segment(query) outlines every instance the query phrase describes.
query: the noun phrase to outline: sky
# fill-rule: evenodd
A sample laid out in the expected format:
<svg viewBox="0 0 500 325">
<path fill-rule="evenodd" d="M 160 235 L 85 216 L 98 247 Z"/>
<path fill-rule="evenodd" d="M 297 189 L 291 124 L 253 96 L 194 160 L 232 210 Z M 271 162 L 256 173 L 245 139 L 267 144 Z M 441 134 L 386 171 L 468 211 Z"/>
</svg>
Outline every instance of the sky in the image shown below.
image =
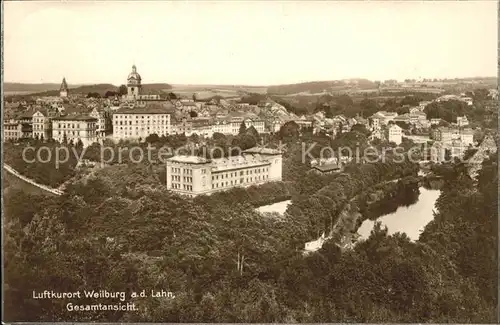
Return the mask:
<svg viewBox="0 0 500 325">
<path fill-rule="evenodd" d="M 497 0 L 482 1 L 405 1 L 401 2 L 307 1 L 249 1 L 229 2 L 191 1 L 163 2 L 79 1 L 75 2 L 23 1 L 4 2 L 4 81 L 33 83 L 50 82 L 60 83 L 64 76 L 70 84 L 101 83 L 123 84 L 134 63 L 144 83 L 271 85 L 310 81 L 364 78 L 372 80 L 434 78 L 455 78 L 497 75 Z"/>
</svg>

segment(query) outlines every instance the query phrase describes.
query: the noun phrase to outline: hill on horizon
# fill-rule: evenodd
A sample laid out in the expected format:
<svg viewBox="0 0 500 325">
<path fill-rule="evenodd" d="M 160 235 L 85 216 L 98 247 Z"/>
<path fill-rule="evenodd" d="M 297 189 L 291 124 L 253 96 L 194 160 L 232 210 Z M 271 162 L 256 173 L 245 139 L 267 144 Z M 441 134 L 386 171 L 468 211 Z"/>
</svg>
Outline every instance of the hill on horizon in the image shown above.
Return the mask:
<svg viewBox="0 0 500 325">
<path fill-rule="evenodd" d="M 304 93 L 321 93 L 325 92 L 346 90 L 355 87 L 359 89 L 372 89 L 377 87 L 375 82 L 365 79 L 351 79 L 347 80 L 316 81 L 298 83 L 269 86 L 267 90 L 267 94 L 278 95 L 284 95 Z"/>
<path fill-rule="evenodd" d="M 42 96 L 58 96 L 59 94 L 60 84 L 50 83 L 33 84 L 19 83 L 4 83 L 4 95 L 19 95 Z M 87 94 L 90 92 L 96 92 L 103 96 L 108 91 L 118 91 L 119 86 L 116 86 L 112 84 L 104 83 L 99 84 L 73 85 L 69 85 L 69 92 L 75 94 Z M 173 87 L 166 83 L 154 83 L 150 84 L 142 84 L 145 94 L 166 92 Z"/>
</svg>

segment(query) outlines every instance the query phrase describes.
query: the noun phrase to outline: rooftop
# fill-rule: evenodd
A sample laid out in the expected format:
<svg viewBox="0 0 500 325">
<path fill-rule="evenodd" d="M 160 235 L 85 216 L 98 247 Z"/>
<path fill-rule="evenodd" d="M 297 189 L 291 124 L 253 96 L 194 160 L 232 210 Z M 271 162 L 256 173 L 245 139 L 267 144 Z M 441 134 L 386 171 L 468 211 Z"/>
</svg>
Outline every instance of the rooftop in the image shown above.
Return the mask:
<svg viewBox="0 0 500 325">
<path fill-rule="evenodd" d="M 269 148 L 255 147 L 243 151 L 243 153 L 253 154 L 272 155 L 278 155 L 282 154 L 282 152 L 276 149 Z"/>
<path fill-rule="evenodd" d="M 89 116 L 77 115 L 73 116 L 64 116 L 54 117 L 53 120 L 61 120 L 78 121 L 97 121 L 97 119 Z"/>
<path fill-rule="evenodd" d="M 210 162 L 211 161 L 207 159 L 202 157 L 194 156 L 178 155 L 180 156 L 175 156 L 168 159 L 166 160 L 169 161 L 182 163 L 195 164 L 205 164 Z"/>
<path fill-rule="evenodd" d="M 235 169 L 243 167 L 254 167 L 268 165 L 271 163 L 265 160 L 260 159 L 254 156 L 232 156 L 234 157 L 213 159 L 212 162 L 212 172 Z"/>
<path fill-rule="evenodd" d="M 173 112 L 167 109 L 154 107 L 140 107 L 138 108 L 132 108 L 134 109 L 126 108 L 121 108 L 115 111 L 114 114 L 170 114 Z"/>
<path fill-rule="evenodd" d="M 337 164 L 326 164 L 324 165 L 318 166 L 314 166 L 313 168 L 318 170 L 322 172 L 334 171 L 335 170 L 339 170 L 342 168 Z"/>
</svg>

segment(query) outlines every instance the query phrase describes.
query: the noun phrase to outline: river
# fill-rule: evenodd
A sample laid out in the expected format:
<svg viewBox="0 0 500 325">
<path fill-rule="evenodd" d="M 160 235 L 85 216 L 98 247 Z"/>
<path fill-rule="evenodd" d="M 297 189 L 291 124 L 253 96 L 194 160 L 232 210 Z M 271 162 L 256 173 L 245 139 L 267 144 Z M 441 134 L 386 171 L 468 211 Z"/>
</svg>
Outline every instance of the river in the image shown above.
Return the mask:
<svg viewBox="0 0 500 325">
<path fill-rule="evenodd" d="M 421 187 L 419 188 L 420 194 L 416 203 L 407 207 L 403 206 L 398 207 L 396 211 L 379 217 L 376 221 L 380 221 L 383 225 L 387 226 L 389 235 L 399 232 L 405 232 L 412 241 L 418 240 L 420 234 L 424 228 L 434 217 L 433 212 L 436 200 L 437 200 L 440 194 L 440 190 L 432 190 Z M 357 232 L 360 235 L 360 239 L 367 239 L 370 235 L 370 233 L 373 228 L 375 221 L 369 220 L 365 220 L 358 229 Z"/>
<path fill-rule="evenodd" d="M 285 200 L 287 201 L 283 201 L 272 204 L 266 205 L 256 208 L 256 212 L 257 211 L 262 213 L 269 212 L 267 213 L 276 212 L 282 215 L 284 214 L 288 206 L 291 202 L 291 200 Z"/>
</svg>

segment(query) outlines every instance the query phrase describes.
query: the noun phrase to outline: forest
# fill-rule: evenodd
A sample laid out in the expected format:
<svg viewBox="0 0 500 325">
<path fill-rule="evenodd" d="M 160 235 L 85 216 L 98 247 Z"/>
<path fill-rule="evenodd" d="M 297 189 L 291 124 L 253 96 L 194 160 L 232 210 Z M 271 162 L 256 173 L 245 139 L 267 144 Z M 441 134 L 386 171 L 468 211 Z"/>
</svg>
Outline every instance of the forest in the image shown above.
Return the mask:
<svg viewBox="0 0 500 325">
<path fill-rule="evenodd" d="M 411 204 L 416 195 L 411 178 L 416 176 L 419 167 L 409 162 L 397 163 L 389 159 L 385 162 L 347 165 L 343 173 L 328 175 L 311 174 L 300 159 L 300 150 L 290 141 L 284 156 L 284 181 L 246 189 L 236 189 L 210 197 L 185 198 L 168 191 L 150 165 L 112 165 L 75 179 L 61 197 L 49 197 L 8 189 L 4 201 L 5 319 L 9 321 L 238 322 L 484 322 L 496 323 L 497 254 L 496 245 L 497 213 L 497 156 L 486 160 L 476 180 L 469 179 L 463 164 L 450 164 L 435 170 L 444 180 L 433 221 L 428 224 L 417 242 L 412 241 L 404 234 L 388 235 L 387 229 L 377 224 L 368 239 L 357 244 L 351 250 L 342 250 L 330 239 L 319 251 L 303 256 L 304 243 L 331 226 L 352 198 L 357 197 L 362 217 L 373 219 L 398 205 Z M 163 289 L 175 292 L 175 298 L 133 298 L 139 310 L 135 312 L 116 311 L 75 313 L 66 310 L 67 300 L 37 300 L 31 298 L 32 291 L 52 290 L 60 291 L 95 290 L 125 291 Z M 255 206 L 289 198 L 293 201 L 283 216 L 263 215 L 255 211 Z M 381 189 L 389 193 L 405 193 L 374 205 L 363 204 Z M 77 304 L 91 303 L 82 297 Z M 384 186 L 397 179 L 406 181 Z"/>
</svg>

